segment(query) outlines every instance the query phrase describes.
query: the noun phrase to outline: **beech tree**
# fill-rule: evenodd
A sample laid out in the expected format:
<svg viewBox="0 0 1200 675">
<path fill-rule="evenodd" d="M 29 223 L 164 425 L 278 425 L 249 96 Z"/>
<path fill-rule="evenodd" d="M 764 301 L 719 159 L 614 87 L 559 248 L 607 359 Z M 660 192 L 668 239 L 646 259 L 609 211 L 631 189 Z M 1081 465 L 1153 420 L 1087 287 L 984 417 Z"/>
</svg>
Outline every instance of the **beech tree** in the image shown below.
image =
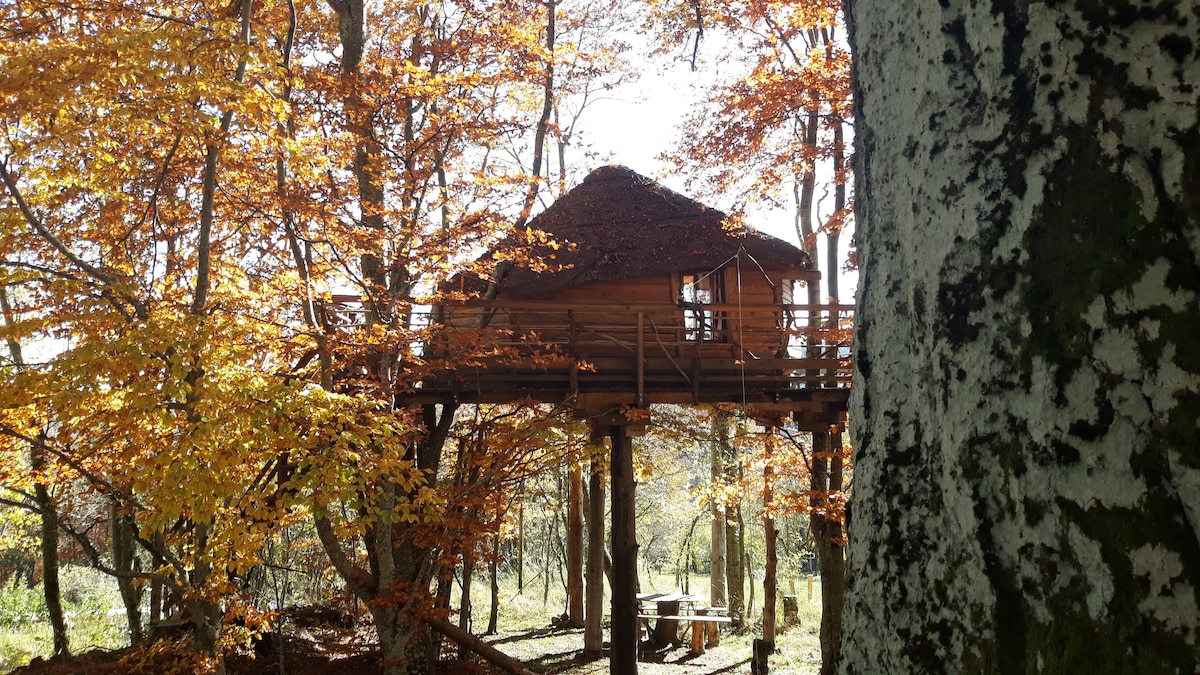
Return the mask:
<svg viewBox="0 0 1200 675">
<path fill-rule="evenodd" d="M 842 672 L 1191 672 L 1200 658 L 1200 336 L 1200 108 L 1194 87 L 1200 79 L 1200 11 L 1194 2 L 972 2 L 953 0 L 915 5 L 884 0 L 853 0 L 849 14 L 856 59 L 856 118 L 860 283 L 852 408 L 857 484 L 852 511 Z"/>
</svg>

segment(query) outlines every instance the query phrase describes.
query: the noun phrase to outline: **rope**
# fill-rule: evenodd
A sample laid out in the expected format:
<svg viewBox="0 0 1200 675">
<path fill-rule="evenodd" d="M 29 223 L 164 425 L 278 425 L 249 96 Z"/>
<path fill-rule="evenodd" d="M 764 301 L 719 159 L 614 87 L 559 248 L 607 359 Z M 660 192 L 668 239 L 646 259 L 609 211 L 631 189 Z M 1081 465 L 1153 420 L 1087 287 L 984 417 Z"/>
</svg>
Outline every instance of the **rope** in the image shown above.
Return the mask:
<svg viewBox="0 0 1200 675">
<path fill-rule="evenodd" d="M 708 272 L 702 275 L 696 276 L 695 283 L 698 283 L 711 276 L 722 269 L 731 261 L 738 260 L 741 253 L 740 249 L 739 252 L 730 257 Z"/>
</svg>

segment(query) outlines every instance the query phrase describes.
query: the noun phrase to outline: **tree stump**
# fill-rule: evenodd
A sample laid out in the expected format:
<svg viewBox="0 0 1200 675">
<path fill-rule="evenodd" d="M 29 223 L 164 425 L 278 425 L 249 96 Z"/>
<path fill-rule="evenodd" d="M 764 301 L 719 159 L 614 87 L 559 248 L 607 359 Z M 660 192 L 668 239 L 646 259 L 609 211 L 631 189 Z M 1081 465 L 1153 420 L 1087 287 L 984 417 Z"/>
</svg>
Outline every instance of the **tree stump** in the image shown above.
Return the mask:
<svg viewBox="0 0 1200 675">
<path fill-rule="evenodd" d="M 785 595 L 783 599 L 783 604 L 784 622 L 788 625 L 795 625 L 799 623 L 798 608 L 798 599 L 796 595 Z"/>
<path fill-rule="evenodd" d="M 769 671 L 769 657 L 775 650 L 775 646 L 774 642 L 760 639 L 755 639 L 753 643 L 753 653 L 751 661 L 751 671 L 752 675 L 768 675 Z"/>
</svg>

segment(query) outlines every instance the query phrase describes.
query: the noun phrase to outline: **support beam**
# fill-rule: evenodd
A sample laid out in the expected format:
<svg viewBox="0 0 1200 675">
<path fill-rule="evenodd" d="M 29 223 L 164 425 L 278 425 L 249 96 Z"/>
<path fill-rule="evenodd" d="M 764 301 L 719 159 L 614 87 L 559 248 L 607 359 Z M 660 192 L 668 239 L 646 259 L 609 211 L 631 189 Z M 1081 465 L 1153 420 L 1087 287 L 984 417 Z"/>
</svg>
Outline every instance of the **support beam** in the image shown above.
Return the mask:
<svg viewBox="0 0 1200 675">
<path fill-rule="evenodd" d="M 608 427 L 612 446 L 611 469 L 613 571 L 612 594 L 610 668 L 611 675 L 637 675 L 638 627 L 636 593 L 636 554 L 634 490 L 635 486 L 632 456 L 632 439 L 621 424 Z"/>
<path fill-rule="evenodd" d="M 566 573 L 567 581 L 569 626 L 576 628 L 584 627 L 584 599 L 583 558 L 583 516 L 582 512 L 583 494 L 582 466 L 574 461 L 569 468 L 568 479 L 567 540 L 567 568 Z"/>
<path fill-rule="evenodd" d="M 636 313 L 637 323 L 637 361 L 636 404 L 639 408 L 645 406 L 645 351 L 644 314 L 641 310 Z"/>
<path fill-rule="evenodd" d="M 604 546 L 605 534 L 604 530 L 605 494 L 603 482 L 602 463 L 593 458 L 590 467 L 588 486 L 589 497 L 587 521 L 587 530 L 588 534 L 586 572 L 584 650 L 586 656 L 597 657 L 601 655 L 603 647 L 602 621 L 604 610 L 603 604 L 604 572 Z"/>
</svg>

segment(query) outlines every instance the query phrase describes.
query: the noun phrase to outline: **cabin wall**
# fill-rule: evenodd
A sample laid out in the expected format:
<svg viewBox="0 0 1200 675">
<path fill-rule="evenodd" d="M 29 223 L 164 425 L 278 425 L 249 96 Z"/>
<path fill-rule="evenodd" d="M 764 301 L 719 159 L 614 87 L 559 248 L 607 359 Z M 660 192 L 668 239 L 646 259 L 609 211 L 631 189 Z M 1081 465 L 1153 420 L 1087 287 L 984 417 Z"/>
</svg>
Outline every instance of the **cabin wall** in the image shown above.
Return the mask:
<svg viewBox="0 0 1200 675">
<path fill-rule="evenodd" d="M 786 335 L 783 331 L 785 318 L 781 309 L 773 312 L 741 310 L 732 310 L 726 313 L 727 341 L 736 347 L 735 358 L 769 358 L 780 355 L 786 344 Z M 763 270 L 754 265 L 743 262 L 739 267 L 736 263 L 728 265 L 723 271 L 726 294 L 726 304 L 750 306 L 779 306 L 782 301 L 785 281 L 796 278 L 798 274 L 777 270 Z"/>
<path fill-rule="evenodd" d="M 806 273 L 796 271 L 764 270 L 743 263 L 740 270 L 733 263 L 718 271 L 725 295 L 717 303 L 725 306 L 724 311 L 714 312 L 718 337 L 713 340 L 697 340 L 685 321 L 685 311 L 678 307 L 683 274 L 673 273 L 618 280 L 586 283 L 556 290 L 538 298 L 511 299 L 501 293 L 499 301 L 512 300 L 524 306 L 497 310 L 489 319 L 488 329 L 537 335 L 539 342 L 555 345 L 585 359 L 632 356 L 637 342 L 637 312 L 627 307 L 603 308 L 604 303 L 659 304 L 662 310 L 642 312 L 643 348 L 648 355 L 665 353 L 675 357 L 769 358 L 779 355 L 787 340 L 781 326 L 784 316 L 779 307 L 785 281 Z M 478 322 L 479 308 L 447 307 L 443 319 L 447 326 L 460 332 L 473 331 Z M 545 302 L 556 306 L 543 310 L 527 308 L 529 302 Z"/>
</svg>

